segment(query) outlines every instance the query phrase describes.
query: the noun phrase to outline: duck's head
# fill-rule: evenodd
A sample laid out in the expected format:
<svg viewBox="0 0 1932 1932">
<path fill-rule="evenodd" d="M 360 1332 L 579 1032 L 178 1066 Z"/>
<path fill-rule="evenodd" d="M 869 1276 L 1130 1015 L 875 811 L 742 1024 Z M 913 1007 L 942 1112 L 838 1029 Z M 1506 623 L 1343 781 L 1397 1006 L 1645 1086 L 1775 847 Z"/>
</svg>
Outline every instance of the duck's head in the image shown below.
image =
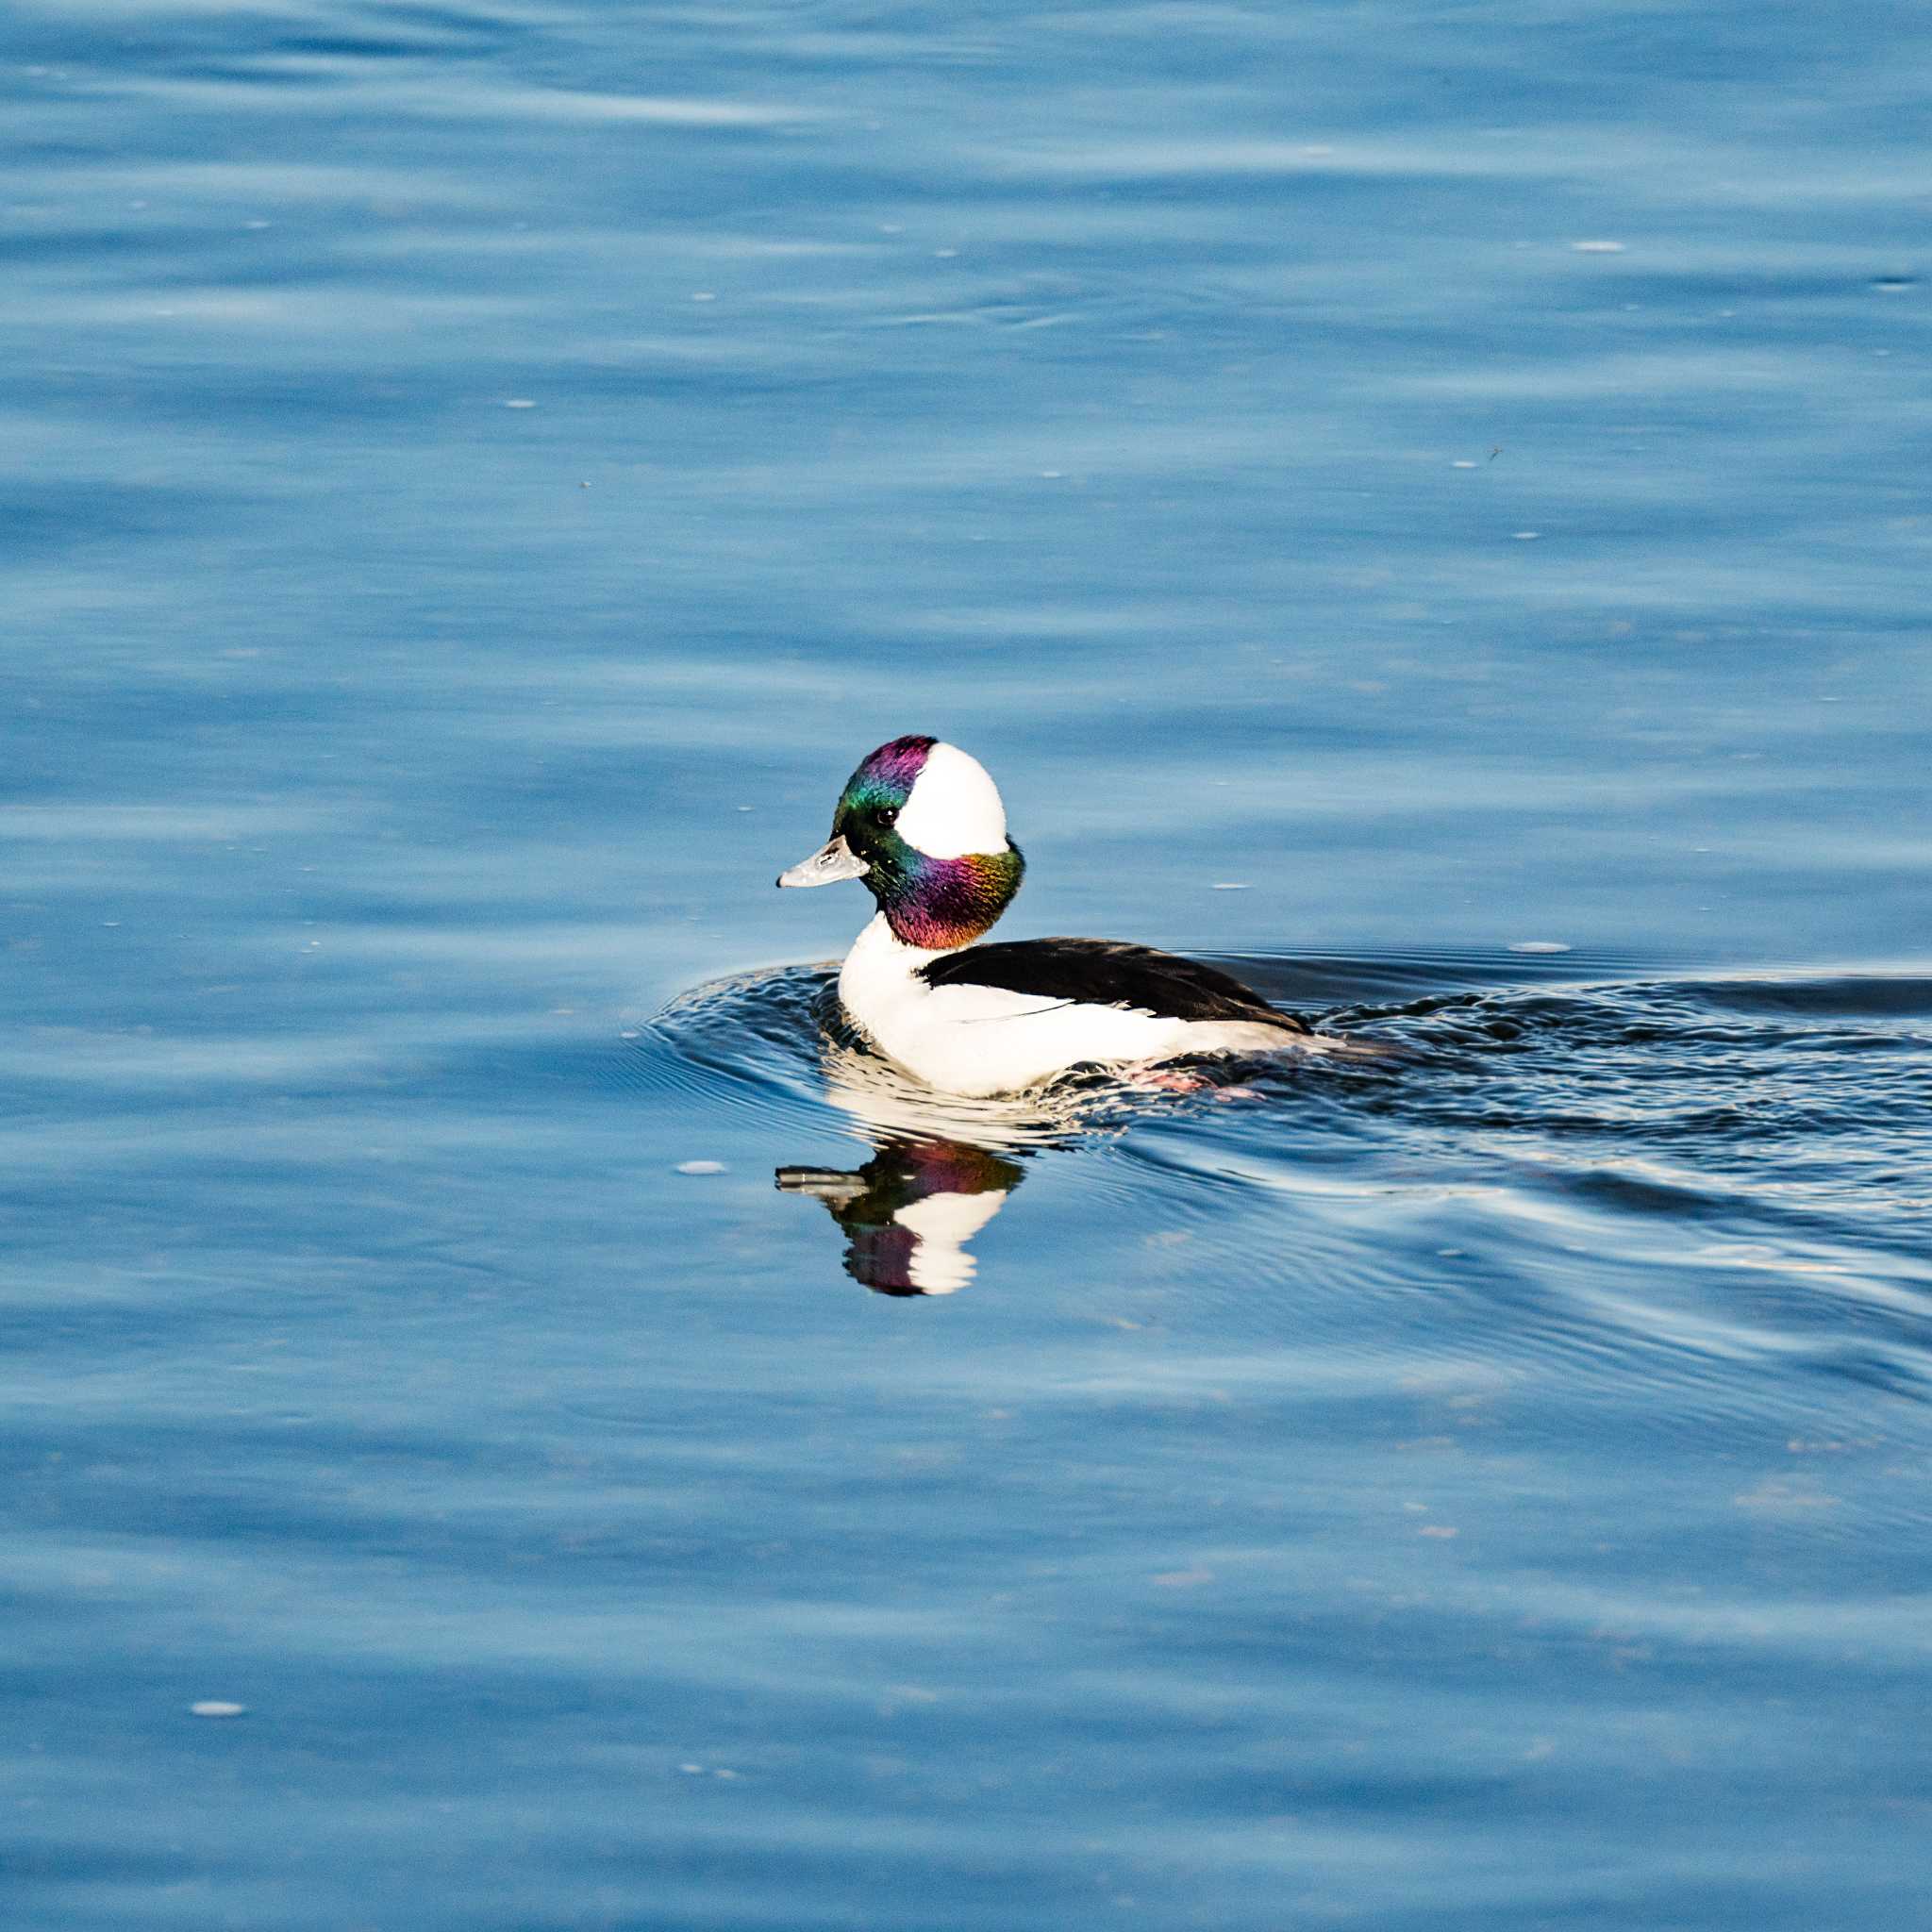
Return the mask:
<svg viewBox="0 0 1932 1932">
<path fill-rule="evenodd" d="M 996 921 L 1020 886 L 1024 859 L 1008 839 L 1003 803 L 991 777 L 977 761 L 956 747 L 923 735 L 895 739 L 872 752 L 850 776 L 836 808 L 831 839 L 818 853 L 778 876 L 780 887 L 808 887 L 862 877 L 898 939 L 931 951 L 959 947 L 981 936 Z"/>
</svg>

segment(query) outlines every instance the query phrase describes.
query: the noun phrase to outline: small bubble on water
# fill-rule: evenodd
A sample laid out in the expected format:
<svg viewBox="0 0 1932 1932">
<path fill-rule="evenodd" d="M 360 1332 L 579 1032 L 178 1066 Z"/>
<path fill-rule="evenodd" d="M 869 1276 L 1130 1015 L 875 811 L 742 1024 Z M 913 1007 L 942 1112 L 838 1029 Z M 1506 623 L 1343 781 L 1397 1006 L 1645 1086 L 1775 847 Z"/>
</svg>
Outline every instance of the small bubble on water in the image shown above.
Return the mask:
<svg viewBox="0 0 1932 1932">
<path fill-rule="evenodd" d="M 239 1703 L 221 1700 L 200 1700 L 190 1706 L 190 1713 L 203 1719 L 234 1719 L 245 1714 L 248 1707 Z"/>
<path fill-rule="evenodd" d="M 1451 464 L 1452 468 L 1459 470 L 1475 470 L 1478 466 L 1474 459 L 1455 459 Z"/>
<path fill-rule="evenodd" d="M 1611 240 L 1586 239 L 1573 242 L 1570 245 L 1574 252 L 1591 254 L 1614 254 L 1625 252 L 1626 243 Z"/>
<path fill-rule="evenodd" d="M 725 1165 L 720 1161 L 705 1159 L 693 1159 L 678 1163 L 675 1171 L 681 1174 L 692 1176 L 713 1175 L 726 1172 Z"/>
<path fill-rule="evenodd" d="M 502 406 L 507 408 L 522 410 L 534 408 L 538 406 L 534 400 L 525 398 L 505 399 Z"/>
<path fill-rule="evenodd" d="M 1541 534 L 1535 530 L 1519 530 L 1511 533 L 1514 541 L 1537 541 Z"/>
</svg>

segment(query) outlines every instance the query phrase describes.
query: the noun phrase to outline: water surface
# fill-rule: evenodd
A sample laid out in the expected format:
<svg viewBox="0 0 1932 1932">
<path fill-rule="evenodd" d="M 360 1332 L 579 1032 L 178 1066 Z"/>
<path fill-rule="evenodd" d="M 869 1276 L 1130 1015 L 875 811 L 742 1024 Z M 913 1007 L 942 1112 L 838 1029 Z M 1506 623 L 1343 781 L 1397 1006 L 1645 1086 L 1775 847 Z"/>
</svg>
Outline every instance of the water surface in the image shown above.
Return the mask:
<svg viewBox="0 0 1932 1932">
<path fill-rule="evenodd" d="M 27 0 L 0 39 L 0 570 L 6 592 L 6 1917 L 36 1928 L 1252 1926 L 1812 1928 L 1924 1918 L 1932 836 L 1926 821 L 1926 21 L 1874 0 L 1814 20 L 1736 6 L 858 7 Z M 961 741 L 996 774 L 1030 870 L 1009 933 L 1105 933 L 1210 954 L 1384 1055 L 1240 1070 L 1236 1085 L 974 1111 L 906 1091 L 825 1026 L 824 971 L 862 919 L 858 893 L 775 894 L 862 752 L 906 730 Z"/>
</svg>

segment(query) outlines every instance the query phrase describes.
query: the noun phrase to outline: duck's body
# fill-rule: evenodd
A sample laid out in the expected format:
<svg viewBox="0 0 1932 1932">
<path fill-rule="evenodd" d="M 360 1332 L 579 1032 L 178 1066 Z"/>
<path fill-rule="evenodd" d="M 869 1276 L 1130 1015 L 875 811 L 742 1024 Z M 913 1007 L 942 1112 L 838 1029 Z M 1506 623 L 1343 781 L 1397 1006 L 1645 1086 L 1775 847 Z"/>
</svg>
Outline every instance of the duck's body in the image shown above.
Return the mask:
<svg viewBox="0 0 1932 1932">
<path fill-rule="evenodd" d="M 1007 837 L 1003 807 L 990 775 L 964 752 L 926 738 L 904 738 L 878 748 L 855 772 L 839 803 L 832 840 L 816 856 L 780 876 L 780 885 L 807 886 L 862 876 L 881 908 L 844 960 L 838 984 L 844 1009 L 883 1053 L 935 1088 L 972 1097 L 1019 1091 L 1082 1065 L 1133 1065 L 1200 1054 L 1261 1053 L 1315 1044 L 1305 1021 L 1279 1011 L 1231 976 L 1195 961 L 1139 946 L 1091 940 L 1053 939 L 977 945 L 1018 890 L 1024 860 Z"/>
<path fill-rule="evenodd" d="M 1305 1024 L 1274 1011 L 1226 976 L 1167 954 L 1102 941 L 1049 939 L 937 952 L 898 941 L 882 912 L 861 932 L 841 967 L 839 994 L 848 1013 L 884 1053 L 934 1087 L 973 1097 L 1017 1091 L 1083 1064 L 1148 1063 L 1194 1053 L 1268 1051 L 1307 1036 Z M 1190 984 L 1164 968 L 1182 966 L 1221 985 Z M 1245 997 L 1239 1008 L 1224 988 Z"/>
</svg>

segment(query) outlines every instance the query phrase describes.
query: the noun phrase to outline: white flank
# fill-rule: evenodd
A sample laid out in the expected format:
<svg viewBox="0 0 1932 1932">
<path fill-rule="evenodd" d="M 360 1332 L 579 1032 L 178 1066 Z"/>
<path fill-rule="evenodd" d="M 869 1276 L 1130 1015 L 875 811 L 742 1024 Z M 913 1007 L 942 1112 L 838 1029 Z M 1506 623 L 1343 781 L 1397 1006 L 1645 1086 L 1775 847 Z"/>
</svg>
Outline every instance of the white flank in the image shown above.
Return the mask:
<svg viewBox="0 0 1932 1932">
<path fill-rule="evenodd" d="M 931 987 L 917 971 L 941 954 L 902 943 L 880 914 L 860 933 L 843 965 L 839 982 L 841 1001 L 854 1020 L 888 1057 L 930 1085 L 967 1097 L 1021 1091 L 1080 1063 L 1119 1064 L 1158 1060 L 1185 1053 L 1254 1052 L 1329 1044 L 1299 1041 L 1263 1024 L 1192 1022 L 1119 1008 L 1053 999 L 991 987 L 960 984 Z"/>
</svg>

